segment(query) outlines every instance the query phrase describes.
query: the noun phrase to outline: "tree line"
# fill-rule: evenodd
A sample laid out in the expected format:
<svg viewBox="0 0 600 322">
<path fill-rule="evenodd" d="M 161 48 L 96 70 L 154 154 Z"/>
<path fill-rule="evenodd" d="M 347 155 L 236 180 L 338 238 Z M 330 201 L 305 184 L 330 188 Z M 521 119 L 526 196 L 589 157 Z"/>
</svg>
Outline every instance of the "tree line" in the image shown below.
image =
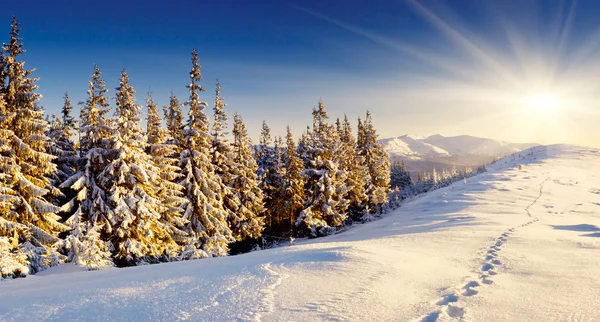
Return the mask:
<svg viewBox="0 0 600 322">
<path fill-rule="evenodd" d="M 60 116 L 48 118 L 39 104 L 36 81 L 21 59 L 24 50 L 18 21 L 13 18 L 9 42 L 3 44 L 0 54 L 0 274 L 4 277 L 25 276 L 65 262 L 71 262 L 89 269 L 98 269 L 110 266 L 127 266 L 219 256 L 246 251 L 267 240 L 324 236 L 346 224 L 363 220 L 387 208 L 391 172 L 388 156 L 379 144 L 370 113 L 358 121 L 355 136 L 347 116 L 331 122 L 321 100 L 313 111 L 313 122 L 296 141 L 288 127 L 286 137 L 272 137 L 268 125 L 264 121 L 258 145 L 253 145 L 241 115 L 234 113 L 231 131 L 220 84 L 217 80 L 211 118 L 205 111 L 209 106 L 200 96 L 205 90 L 197 52 L 193 51 L 187 89 L 190 95 L 183 104 L 172 93 L 161 117 L 159 106 L 148 92 L 144 108 L 136 103 L 136 92 L 123 69 L 114 96 L 114 112 L 111 111 L 109 92 L 99 67 L 95 66 L 88 84 L 87 99 L 81 103 L 78 121 L 73 115 L 73 105 L 66 93 Z M 146 129 L 141 128 L 142 109 L 146 110 Z"/>
</svg>

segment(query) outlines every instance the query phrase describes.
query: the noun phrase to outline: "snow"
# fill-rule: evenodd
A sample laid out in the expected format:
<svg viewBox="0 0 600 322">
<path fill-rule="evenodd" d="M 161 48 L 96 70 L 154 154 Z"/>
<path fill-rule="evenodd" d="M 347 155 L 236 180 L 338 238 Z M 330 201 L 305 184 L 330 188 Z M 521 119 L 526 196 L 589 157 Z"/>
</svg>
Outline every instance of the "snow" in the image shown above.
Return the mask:
<svg viewBox="0 0 600 322">
<path fill-rule="evenodd" d="M 600 158 L 599 150 L 572 146 L 535 147 L 489 166 L 488 172 L 417 198 L 379 220 L 355 227 L 343 233 L 323 238 L 297 241 L 294 245 L 235 256 L 117 269 L 68 273 L 64 265 L 54 269 L 56 273 L 0 282 L 0 321 L 62 320 L 263 320 L 436 321 L 459 319 L 478 321 L 534 321 L 563 320 L 591 321 L 597 318 L 596 310 L 600 301 Z"/>
<path fill-rule="evenodd" d="M 450 137 L 446 137 L 438 134 L 424 137 L 409 134 L 393 138 L 389 138 L 380 140 L 388 153 L 392 155 L 408 158 L 412 160 L 419 160 L 426 156 L 442 157 L 449 156 L 484 155 L 503 156 L 529 148 L 538 145 L 531 143 L 520 144 L 475 137 L 466 135 Z"/>
<path fill-rule="evenodd" d="M 424 155 L 433 156 L 450 156 L 450 153 L 441 148 L 435 146 L 429 143 L 423 142 L 424 139 L 409 135 L 400 136 L 400 137 L 378 140 L 383 146 L 386 151 L 390 154 L 398 156 L 403 156 L 413 160 L 420 160 Z"/>
</svg>

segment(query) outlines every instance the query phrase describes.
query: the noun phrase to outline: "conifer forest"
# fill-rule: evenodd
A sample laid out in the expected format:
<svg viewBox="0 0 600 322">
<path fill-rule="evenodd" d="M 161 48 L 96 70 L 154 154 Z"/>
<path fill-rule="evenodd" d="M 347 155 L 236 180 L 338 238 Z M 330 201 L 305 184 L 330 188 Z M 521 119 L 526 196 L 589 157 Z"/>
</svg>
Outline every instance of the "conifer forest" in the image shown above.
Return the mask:
<svg viewBox="0 0 600 322">
<path fill-rule="evenodd" d="M 108 88 L 98 65 L 91 67 L 86 101 L 74 105 L 66 92 L 60 116 L 48 117 L 39 102 L 35 74 L 21 58 L 25 50 L 19 22 L 13 19 L 9 36 L 0 53 L 0 272 L 3 278 L 22 277 L 65 262 L 70 262 L 92 270 L 113 266 L 121 267 L 237 254 L 304 237 L 318 237 L 334 233 L 345 226 L 370 220 L 399 205 L 401 200 L 466 177 L 470 173 L 453 170 L 423 175 L 414 185 L 403 164 L 390 164 L 387 154 L 378 143 L 370 112 L 355 122 L 344 116 L 334 119 L 329 116 L 321 99 L 312 111 L 313 121 L 299 137 L 294 137 L 288 126 L 286 137 L 273 137 L 266 121 L 262 125 L 259 142 L 252 143 L 242 115 L 230 112 L 217 79 L 214 93 L 206 92 L 197 50 L 192 51 L 186 98 L 172 96 L 162 107 L 147 93 L 137 93 L 126 70 L 122 71 L 116 89 Z M 139 96 L 144 97 L 144 105 L 136 103 Z"/>
</svg>

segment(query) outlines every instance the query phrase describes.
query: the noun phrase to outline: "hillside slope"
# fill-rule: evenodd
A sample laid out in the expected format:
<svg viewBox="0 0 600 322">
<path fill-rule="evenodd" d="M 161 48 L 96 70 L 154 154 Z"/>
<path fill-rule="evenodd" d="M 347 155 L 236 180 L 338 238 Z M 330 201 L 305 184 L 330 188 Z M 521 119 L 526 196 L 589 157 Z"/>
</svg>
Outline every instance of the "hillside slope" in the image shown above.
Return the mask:
<svg viewBox="0 0 600 322">
<path fill-rule="evenodd" d="M 379 220 L 330 237 L 300 242 L 292 246 L 229 257 L 92 272 L 65 272 L 70 266 L 54 268 L 44 275 L 0 282 L 0 321 L 70 320 L 104 320 L 119 321 L 142 320 L 263 320 L 268 321 L 333 320 L 364 321 L 450 320 L 462 318 L 477 321 L 533 321 L 566 320 L 591 321 L 598 317 L 595 309 L 600 299 L 600 177 L 600 154 L 598 150 L 566 146 L 536 147 L 496 163 L 486 173 L 433 192 L 410 202 Z"/>
</svg>

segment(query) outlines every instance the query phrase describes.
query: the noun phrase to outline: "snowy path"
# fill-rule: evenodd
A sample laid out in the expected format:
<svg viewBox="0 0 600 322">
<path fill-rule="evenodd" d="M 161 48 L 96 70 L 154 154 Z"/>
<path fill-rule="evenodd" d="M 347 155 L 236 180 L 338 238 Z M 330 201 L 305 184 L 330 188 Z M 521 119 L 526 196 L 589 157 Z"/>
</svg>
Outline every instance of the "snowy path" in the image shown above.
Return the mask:
<svg viewBox="0 0 600 322">
<path fill-rule="evenodd" d="M 342 234 L 298 243 L 292 246 L 224 258 L 90 272 L 73 272 L 71 266 L 54 268 L 38 276 L 0 283 L 0 320 L 15 321 L 52 320 L 204 320 L 287 321 L 310 320 L 365 321 L 438 321 L 457 320 L 480 321 L 596 321 L 600 302 L 600 154 L 597 150 L 564 146 L 534 148 L 533 155 L 506 159 L 492 166 L 488 173 L 434 192 L 404 205 L 400 210 L 372 223 L 358 226 Z"/>
</svg>

